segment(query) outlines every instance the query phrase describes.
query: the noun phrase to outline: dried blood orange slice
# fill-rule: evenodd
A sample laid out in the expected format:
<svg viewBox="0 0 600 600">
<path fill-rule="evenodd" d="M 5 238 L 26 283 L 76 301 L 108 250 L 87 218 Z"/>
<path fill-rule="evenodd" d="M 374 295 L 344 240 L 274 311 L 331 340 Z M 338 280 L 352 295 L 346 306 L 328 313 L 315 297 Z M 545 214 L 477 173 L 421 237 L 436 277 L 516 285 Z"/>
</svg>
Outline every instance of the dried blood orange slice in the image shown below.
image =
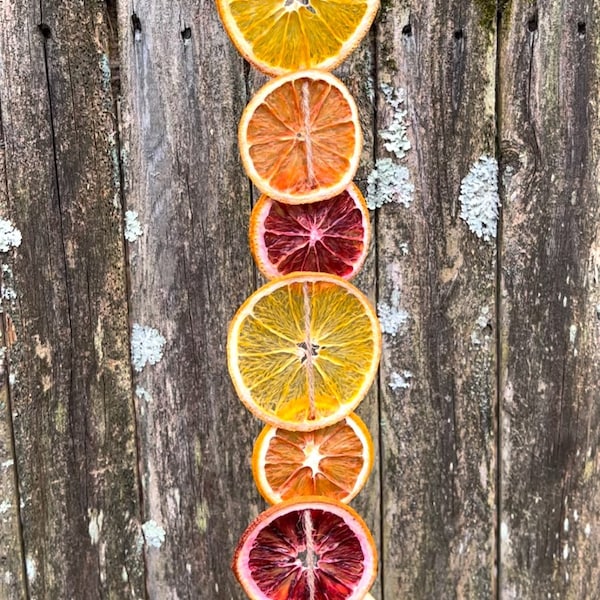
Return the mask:
<svg viewBox="0 0 600 600">
<path fill-rule="evenodd" d="M 362 134 L 355 102 L 345 86 L 334 75 L 319 71 L 302 71 L 271 80 L 256 93 L 243 112 L 239 128 L 239 144 L 242 161 L 249 176 L 261 192 L 274 199 L 296 204 L 329 198 L 341 192 L 350 184 L 358 166 L 362 144 Z"/>
<path fill-rule="evenodd" d="M 372 585 L 376 575 L 377 559 L 374 541 L 364 522 L 356 512 L 344 504 L 318 496 L 312 496 L 304 499 L 284 502 L 271 507 L 257 517 L 242 536 L 235 552 L 232 568 L 247 595 L 253 600 L 363 600 Z"/>
<path fill-rule="evenodd" d="M 368 210 L 363 196 L 355 185 L 351 184 L 345 191 L 330 199 L 308 204 L 292 205 L 276 201 L 263 194 L 252 211 L 249 234 L 251 251 L 259 269 L 269 279 L 296 271 L 326 272 L 350 279 L 360 270 L 368 252 L 370 237 L 370 224 Z"/>
<path fill-rule="evenodd" d="M 342 278 L 330 274 L 308 272 L 291 274 L 274 280 L 259 289 L 240 307 L 230 324 L 227 347 L 229 371 L 239 397 L 251 412 L 268 423 L 288 430 L 309 431 L 334 424 L 352 412 L 368 391 L 377 371 L 381 350 L 381 332 L 379 322 L 371 304 L 359 290 Z"/>
<path fill-rule="evenodd" d="M 226 30 L 239 52 L 259 69 L 272 75 L 309 68 L 333 69 L 351 53 L 368 31 L 379 6 L 379 0 L 278 0 L 217 0 L 217 6 Z"/>
<path fill-rule="evenodd" d="M 332 426 L 309 432 L 293 432 L 267 425 L 256 440 L 253 453 L 252 468 L 256 485 L 265 499 L 272 504 L 300 496 L 319 495 L 330 497 L 346 503 L 353 499 L 364 486 L 373 465 L 374 452 L 372 439 L 363 421 L 354 413 Z"/>
</svg>

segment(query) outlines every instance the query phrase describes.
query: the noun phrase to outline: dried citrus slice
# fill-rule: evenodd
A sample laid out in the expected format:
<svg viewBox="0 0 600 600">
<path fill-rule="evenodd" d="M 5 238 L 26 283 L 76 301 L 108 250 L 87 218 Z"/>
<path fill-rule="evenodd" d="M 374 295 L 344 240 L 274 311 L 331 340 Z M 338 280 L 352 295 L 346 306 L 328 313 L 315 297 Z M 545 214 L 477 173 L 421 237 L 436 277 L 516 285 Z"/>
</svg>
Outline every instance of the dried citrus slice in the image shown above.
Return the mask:
<svg viewBox="0 0 600 600">
<path fill-rule="evenodd" d="M 355 49 L 370 27 L 379 6 L 379 0 L 278 0 L 217 0 L 217 6 L 226 30 L 240 53 L 260 70 L 272 75 L 309 68 L 334 69 Z"/>
<path fill-rule="evenodd" d="M 358 166 L 362 144 L 362 135 L 355 103 L 345 86 L 331 74 L 318 71 L 302 71 L 271 80 L 256 93 L 243 112 L 239 128 L 239 144 L 242 161 L 249 176 L 261 192 L 275 199 L 295 204 L 326 199 L 340 193 L 350 184 Z"/>
<path fill-rule="evenodd" d="M 263 194 L 252 211 L 249 234 L 251 250 L 258 267 L 268 279 L 297 271 L 327 272 L 350 280 L 360 269 L 368 252 L 370 237 L 370 224 L 367 206 L 358 188 L 353 184 L 334 198 L 309 204 L 293 205 L 281 203 Z"/>
<path fill-rule="evenodd" d="M 229 371 L 239 397 L 251 412 L 268 423 L 289 430 L 313 430 L 336 423 L 352 412 L 368 391 L 377 371 L 381 350 L 381 333 L 378 320 L 371 304 L 359 290 L 342 278 L 328 274 L 307 272 L 291 274 L 274 280 L 259 289 L 243 304 L 234 317 L 229 330 L 227 350 Z"/>
<path fill-rule="evenodd" d="M 319 496 L 314 496 L 296 500 L 284 502 L 271 507 L 257 517 L 242 536 L 235 552 L 232 568 L 247 595 L 253 600 L 363 600 L 373 583 L 377 569 L 377 557 L 374 541 L 363 520 L 354 510 L 337 501 Z"/>
<path fill-rule="evenodd" d="M 264 498 L 272 504 L 300 496 L 319 495 L 330 497 L 346 503 L 353 499 L 364 486 L 373 465 L 374 452 L 372 439 L 363 421 L 354 413 L 336 424 L 310 432 L 294 432 L 266 425 L 254 444 L 252 468 L 256 485 Z"/>
</svg>

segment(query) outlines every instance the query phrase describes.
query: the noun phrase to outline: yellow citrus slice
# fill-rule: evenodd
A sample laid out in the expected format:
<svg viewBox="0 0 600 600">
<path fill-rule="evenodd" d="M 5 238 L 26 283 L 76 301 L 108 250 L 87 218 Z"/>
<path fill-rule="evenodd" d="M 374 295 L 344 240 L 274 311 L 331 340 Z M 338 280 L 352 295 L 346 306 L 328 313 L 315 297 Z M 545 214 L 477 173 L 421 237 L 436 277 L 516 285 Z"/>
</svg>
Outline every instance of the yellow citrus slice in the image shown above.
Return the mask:
<svg viewBox="0 0 600 600">
<path fill-rule="evenodd" d="M 362 145 L 362 134 L 355 102 L 345 86 L 331 74 L 319 71 L 302 71 L 271 80 L 256 93 L 243 112 L 239 127 L 239 144 L 242 161 L 248 175 L 261 192 L 276 200 L 297 204 L 330 198 L 340 193 L 350 184 L 358 166 Z"/>
<path fill-rule="evenodd" d="M 363 264 L 369 249 L 370 231 L 369 213 L 363 196 L 355 185 L 351 184 L 346 190 L 330 199 L 308 204 L 294 205 L 279 202 L 263 195 L 256 204 L 251 215 L 249 234 L 251 251 L 259 269 L 268 279 L 297 271 L 326 272 L 350 279 L 358 272 Z"/>
<path fill-rule="evenodd" d="M 254 479 L 260 493 L 269 503 L 273 504 L 299 496 L 316 495 L 326 496 L 346 503 L 352 500 L 364 486 L 373 466 L 374 452 L 372 439 L 363 421 L 356 414 L 351 414 L 341 421 L 328 427 L 308 432 L 294 432 L 266 425 L 255 442 L 252 463 Z"/>
<path fill-rule="evenodd" d="M 331 425 L 342 419 L 355 409 L 367 392 L 376 374 L 381 352 L 381 332 L 378 320 L 371 304 L 359 290 L 345 280 L 330 274 L 308 272 L 294 273 L 274 280 L 259 289 L 240 307 L 230 324 L 227 347 L 229 371 L 240 399 L 253 414 L 274 426 L 295 431 L 308 431 Z"/>
<path fill-rule="evenodd" d="M 219 13 L 226 30 L 240 54 L 260 70 L 271 75 L 276 75 L 311 68 L 330 70 L 336 67 L 355 49 L 369 29 L 379 7 L 379 0 L 271 0 L 216 0 Z"/>
<path fill-rule="evenodd" d="M 250 600 L 364 600 L 375 579 L 377 570 L 377 554 L 373 537 L 361 517 L 350 507 L 337 501 L 319 496 L 311 496 L 277 504 L 260 514 L 244 532 L 235 551 L 232 566 L 234 573 Z"/>
</svg>

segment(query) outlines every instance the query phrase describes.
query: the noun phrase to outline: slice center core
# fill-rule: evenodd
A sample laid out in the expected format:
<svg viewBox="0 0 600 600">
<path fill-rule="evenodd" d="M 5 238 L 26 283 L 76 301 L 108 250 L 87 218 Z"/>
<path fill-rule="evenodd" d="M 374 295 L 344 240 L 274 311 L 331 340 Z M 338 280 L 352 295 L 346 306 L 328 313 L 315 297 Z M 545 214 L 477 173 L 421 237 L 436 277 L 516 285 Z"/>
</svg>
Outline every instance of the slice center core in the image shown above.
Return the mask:
<svg viewBox="0 0 600 600">
<path fill-rule="evenodd" d="M 314 14 L 316 13 L 314 7 L 310 4 L 310 0 L 285 0 L 284 4 L 284 8 L 291 10 L 297 10 L 302 7 L 306 8 L 310 12 Z"/>
</svg>

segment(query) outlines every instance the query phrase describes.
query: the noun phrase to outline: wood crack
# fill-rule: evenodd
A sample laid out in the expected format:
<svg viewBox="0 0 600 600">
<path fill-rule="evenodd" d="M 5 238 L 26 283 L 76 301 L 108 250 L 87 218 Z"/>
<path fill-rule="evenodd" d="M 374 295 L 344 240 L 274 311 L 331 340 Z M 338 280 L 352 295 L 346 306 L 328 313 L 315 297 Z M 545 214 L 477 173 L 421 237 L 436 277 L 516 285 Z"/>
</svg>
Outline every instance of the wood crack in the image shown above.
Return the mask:
<svg viewBox="0 0 600 600">
<path fill-rule="evenodd" d="M 7 318 L 4 316 L 9 314 L 7 305 L 11 301 L 5 301 L 4 297 L 0 297 L 0 333 L 2 345 L 6 350 L 3 360 L 3 380 L 0 384 L 6 387 L 6 426 L 8 435 L 9 455 L 12 462 L 14 508 L 16 519 L 16 533 L 18 537 L 19 558 L 21 563 L 20 576 L 21 587 L 25 594 L 26 600 L 30 599 L 29 583 L 27 577 L 27 569 L 24 537 L 23 532 L 23 523 L 21 503 L 22 503 L 19 472 L 19 463 L 16 450 L 16 439 L 15 435 L 12 387 L 10 373 L 11 369 L 9 332 L 7 330 Z M 2 106 L 0 98 L 0 153 L 1 157 L 0 166 L 0 184 L 7 200 L 9 196 L 8 178 L 7 177 L 8 169 L 5 150 L 6 145 L 4 135 Z M 8 465 L 3 468 L 10 468 Z M 0 273 L 0 277 L 5 276 Z"/>
<path fill-rule="evenodd" d="M 125 172 L 123 162 L 121 121 L 119 108 L 121 93 L 121 57 L 119 31 L 118 4 L 117 0 L 106 0 L 106 18 L 108 37 L 108 50 L 111 75 L 111 87 L 112 95 L 117 166 L 119 174 L 118 191 L 121 207 L 121 223 L 125 223 L 125 216 L 127 209 L 127 198 L 125 192 Z M 132 388 L 131 401 L 133 432 L 135 443 L 134 457 L 136 481 L 140 513 L 138 517 L 140 524 L 144 522 L 145 502 L 143 479 L 141 429 L 136 408 L 135 389 L 136 376 L 131 361 L 129 361 L 130 370 L 129 375 Z M 129 247 L 122 228 L 122 242 L 124 261 L 123 269 L 124 275 L 127 320 L 129 325 L 127 344 L 131 348 L 132 298 L 131 265 Z M 148 574 L 148 565 L 146 553 L 142 551 L 143 574 L 142 579 L 144 600 L 148 600 L 150 596 Z M 138 16 L 133 12 L 131 19 L 136 42 L 141 34 L 141 25 Z M 139 402 L 146 402 L 143 398 Z"/>
</svg>

